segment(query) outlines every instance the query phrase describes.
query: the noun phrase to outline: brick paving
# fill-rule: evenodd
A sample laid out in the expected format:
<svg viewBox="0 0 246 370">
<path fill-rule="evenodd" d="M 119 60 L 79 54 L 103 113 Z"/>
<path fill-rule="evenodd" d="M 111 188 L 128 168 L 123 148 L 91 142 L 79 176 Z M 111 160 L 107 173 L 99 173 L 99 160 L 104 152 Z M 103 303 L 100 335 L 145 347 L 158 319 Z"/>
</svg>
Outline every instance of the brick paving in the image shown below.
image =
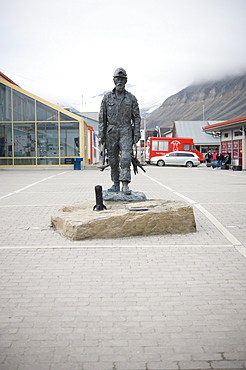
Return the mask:
<svg viewBox="0 0 246 370">
<path fill-rule="evenodd" d="M 212 170 L 203 166 L 191 169 L 181 168 L 161 168 L 148 166 L 146 176 L 142 173 L 133 177 L 132 189 L 143 191 L 149 198 L 179 200 L 186 199 L 193 204 L 197 225 L 197 233 L 101 240 L 72 241 L 65 239 L 50 227 L 50 217 L 59 207 L 89 198 L 94 206 L 94 186 L 101 183 L 105 189 L 110 185 L 109 171 L 37 170 L 0 170 L 1 263 L 0 276 L 0 370 L 125 370 L 246 369 L 246 213 L 246 172 Z"/>
</svg>

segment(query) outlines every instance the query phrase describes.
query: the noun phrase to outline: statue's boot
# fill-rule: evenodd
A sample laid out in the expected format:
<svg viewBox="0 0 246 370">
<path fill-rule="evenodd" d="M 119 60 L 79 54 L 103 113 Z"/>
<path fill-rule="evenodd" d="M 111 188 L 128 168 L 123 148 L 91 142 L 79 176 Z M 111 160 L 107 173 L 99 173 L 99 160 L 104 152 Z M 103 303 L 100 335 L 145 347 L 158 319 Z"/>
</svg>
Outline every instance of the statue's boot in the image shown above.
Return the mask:
<svg viewBox="0 0 246 370">
<path fill-rule="evenodd" d="M 111 188 L 107 189 L 108 192 L 119 192 L 120 190 L 120 184 L 118 182 L 114 182 L 114 183 Z"/>
<path fill-rule="evenodd" d="M 127 195 L 130 195 L 131 194 L 131 190 L 129 189 L 128 182 L 122 182 L 122 192 Z"/>
</svg>

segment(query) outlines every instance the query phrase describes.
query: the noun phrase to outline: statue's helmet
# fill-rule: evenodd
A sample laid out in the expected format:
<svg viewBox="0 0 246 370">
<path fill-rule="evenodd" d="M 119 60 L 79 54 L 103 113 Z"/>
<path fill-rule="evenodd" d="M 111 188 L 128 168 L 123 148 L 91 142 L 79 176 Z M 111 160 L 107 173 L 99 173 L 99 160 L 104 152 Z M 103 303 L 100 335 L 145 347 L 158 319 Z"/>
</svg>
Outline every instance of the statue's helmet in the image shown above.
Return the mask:
<svg viewBox="0 0 246 370">
<path fill-rule="evenodd" d="M 125 69 L 121 68 L 117 68 L 114 73 L 114 76 L 112 77 L 122 77 L 126 79 L 127 79 L 127 75 Z"/>
</svg>

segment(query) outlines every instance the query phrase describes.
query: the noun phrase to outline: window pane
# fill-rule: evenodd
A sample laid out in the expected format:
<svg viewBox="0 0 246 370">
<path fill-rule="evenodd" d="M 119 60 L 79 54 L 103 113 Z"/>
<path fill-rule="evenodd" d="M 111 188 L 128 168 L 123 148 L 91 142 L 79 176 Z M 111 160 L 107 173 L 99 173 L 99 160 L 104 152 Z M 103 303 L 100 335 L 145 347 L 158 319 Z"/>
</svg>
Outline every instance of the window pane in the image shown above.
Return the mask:
<svg viewBox="0 0 246 370">
<path fill-rule="evenodd" d="M 168 151 L 168 147 L 169 141 L 159 141 L 159 150 L 164 151 Z"/>
<path fill-rule="evenodd" d="M 72 157 L 68 158 L 61 158 L 60 160 L 60 164 L 63 165 L 70 165 L 74 164 L 74 158 L 70 158 Z"/>
<path fill-rule="evenodd" d="M 36 165 L 36 159 L 34 158 L 15 158 L 14 160 L 14 164 L 17 165 Z"/>
<path fill-rule="evenodd" d="M 58 165 L 59 163 L 59 159 L 57 158 L 38 158 L 37 164 L 40 165 Z"/>
<path fill-rule="evenodd" d="M 60 126 L 60 153 L 61 157 L 70 156 L 78 156 L 79 154 L 79 124 L 77 123 L 61 123 Z"/>
<path fill-rule="evenodd" d="M 43 123 L 39 123 L 37 124 L 38 144 L 38 156 L 41 157 L 58 157 L 59 153 L 58 152 L 58 123 L 56 122 L 45 122 Z"/>
<path fill-rule="evenodd" d="M 37 121 L 58 121 L 58 112 L 55 110 L 46 105 L 39 102 L 37 102 Z"/>
<path fill-rule="evenodd" d="M 243 131 L 234 131 L 234 136 L 242 136 L 243 135 Z"/>
<path fill-rule="evenodd" d="M 6 165 L 4 166 L 11 165 L 12 165 L 12 159 L 10 158 L 4 159 L 6 158 L 2 159 L 4 158 L 0 158 L 0 165 Z"/>
<path fill-rule="evenodd" d="M 14 121 L 33 121 L 35 120 L 34 99 L 31 98 L 23 94 L 16 91 L 13 91 L 13 97 Z"/>
<path fill-rule="evenodd" d="M 60 121 L 73 121 L 75 120 L 71 117 L 62 113 L 60 113 Z"/>
<path fill-rule="evenodd" d="M 10 123 L 0 123 L 0 157 L 11 157 L 12 155 L 12 124 Z"/>
<path fill-rule="evenodd" d="M 14 156 L 17 157 L 34 157 L 36 156 L 35 149 L 35 127 L 34 123 L 14 123 Z"/>
<path fill-rule="evenodd" d="M 190 150 L 190 144 L 184 144 L 184 151 L 186 151 Z"/>
<path fill-rule="evenodd" d="M 168 151 L 168 147 L 169 141 L 155 140 L 153 140 L 152 143 L 152 150 Z"/>
<path fill-rule="evenodd" d="M 152 140 L 152 149 L 153 151 L 157 151 L 158 149 L 158 141 L 154 140 L 153 142 Z"/>
<path fill-rule="evenodd" d="M 8 87 L 2 84 L 0 84 L 0 121 L 10 121 L 12 120 L 11 111 L 11 89 Z"/>
</svg>

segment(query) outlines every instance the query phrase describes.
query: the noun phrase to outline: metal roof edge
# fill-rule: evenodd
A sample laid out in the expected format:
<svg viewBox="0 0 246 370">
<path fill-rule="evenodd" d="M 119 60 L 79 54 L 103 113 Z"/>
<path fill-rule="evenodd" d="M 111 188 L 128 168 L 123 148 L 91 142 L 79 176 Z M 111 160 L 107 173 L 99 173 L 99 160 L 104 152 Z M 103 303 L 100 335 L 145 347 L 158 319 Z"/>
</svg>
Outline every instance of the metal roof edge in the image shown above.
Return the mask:
<svg viewBox="0 0 246 370">
<path fill-rule="evenodd" d="M 210 125 L 202 127 L 202 130 L 205 131 L 210 131 L 211 129 L 229 126 L 234 125 L 236 125 L 240 123 L 245 122 L 246 125 L 246 117 L 240 117 L 242 118 L 238 118 L 226 121 L 223 121 L 219 123 L 212 125 Z"/>
</svg>

